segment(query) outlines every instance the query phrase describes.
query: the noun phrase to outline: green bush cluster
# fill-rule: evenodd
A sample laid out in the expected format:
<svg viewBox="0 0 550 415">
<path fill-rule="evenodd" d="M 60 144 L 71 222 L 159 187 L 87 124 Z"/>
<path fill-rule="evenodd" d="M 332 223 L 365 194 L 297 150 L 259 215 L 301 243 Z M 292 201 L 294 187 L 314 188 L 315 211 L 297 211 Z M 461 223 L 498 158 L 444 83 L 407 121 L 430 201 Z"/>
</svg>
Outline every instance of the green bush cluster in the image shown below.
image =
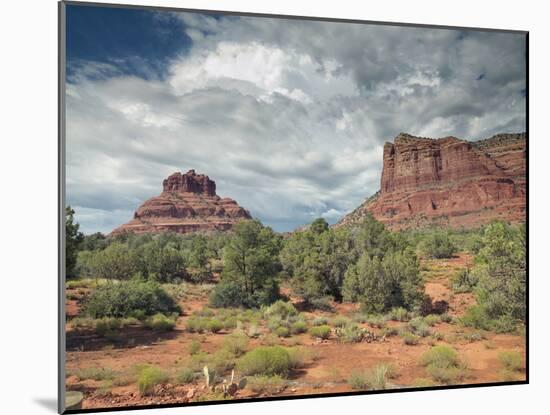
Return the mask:
<svg viewBox="0 0 550 415">
<path fill-rule="evenodd" d="M 444 232 L 439 230 L 436 230 L 426 236 L 424 240 L 420 244 L 420 248 L 426 256 L 437 259 L 450 258 L 457 252 L 457 248 L 452 241 L 450 236 L 448 232 Z"/>
<path fill-rule="evenodd" d="M 94 290 L 84 305 L 84 313 L 92 318 L 111 317 L 119 318 L 126 317 L 141 317 L 150 316 L 160 313 L 167 314 L 181 312 L 180 308 L 158 283 L 151 281 L 121 281 L 117 283 L 103 285 Z"/>
<path fill-rule="evenodd" d="M 240 331 L 235 332 L 228 335 L 224 338 L 223 347 L 230 352 L 233 356 L 238 356 L 242 355 L 246 351 L 248 343 L 248 336 L 244 333 Z"/>
<path fill-rule="evenodd" d="M 237 363 L 237 370 L 245 375 L 279 375 L 283 377 L 287 376 L 291 367 L 291 359 L 288 351 L 281 347 L 277 346 L 269 346 L 265 347 L 258 347 L 246 353 Z"/>
<path fill-rule="evenodd" d="M 224 323 L 215 317 L 203 317 L 196 315 L 194 315 L 189 317 L 186 321 L 186 328 L 188 332 L 195 333 L 203 333 L 208 331 L 212 333 L 217 333 L 224 328 Z"/>
<path fill-rule="evenodd" d="M 323 339 L 328 339 L 330 336 L 331 332 L 331 328 L 327 325 L 323 325 L 319 326 L 315 326 L 310 328 L 309 332 L 311 336 L 316 338 Z"/>
<path fill-rule="evenodd" d="M 420 363 L 425 366 L 428 373 L 435 381 L 446 384 L 454 383 L 463 379 L 466 375 L 466 368 L 464 363 L 460 360 L 456 351 L 448 346 L 440 345 L 432 347 L 421 356 Z"/>
<path fill-rule="evenodd" d="M 420 336 L 410 332 L 411 331 L 402 331 L 400 334 L 401 338 L 403 339 L 403 343 L 406 345 L 415 345 L 419 344 L 420 340 Z"/>
<path fill-rule="evenodd" d="M 365 335 L 366 330 L 361 328 L 355 323 L 349 323 L 345 325 L 337 328 L 336 327 L 335 332 L 338 338 L 341 342 L 348 343 L 354 343 L 362 341 Z"/>
<path fill-rule="evenodd" d="M 176 376 L 176 379 L 178 383 L 183 384 L 187 384 L 193 382 L 196 377 L 196 375 L 195 371 L 190 368 L 184 368 L 179 370 Z"/>
<path fill-rule="evenodd" d="M 462 269 L 455 275 L 452 281 L 452 288 L 455 293 L 465 293 L 472 292 L 477 285 L 479 278 L 475 271 L 468 269 Z"/>
<path fill-rule="evenodd" d="M 504 369 L 511 371 L 521 371 L 523 367 L 523 358 L 520 352 L 512 351 L 505 351 L 498 354 L 498 358 Z"/>
<path fill-rule="evenodd" d="M 155 386 L 167 382 L 169 378 L 168 374 L 159 368 L 155 366 L 144 366 L 139 372 L 137 382 L 138 387 L 139 391 L 142 396 L 147 395 L 153 394 Z"/>
<path fill-rule="evenodd" d="M 158 313 L 153 316 L 147 319 L 145 323 L 146 327 L 158 331 L 169 331 L 173 330 L 176 324 L 176 318 L 167 316 L 161 313 Z"/>
<path fill-rule="evenodd" d="M 74 267 L 75 274 L 80 277 L 87 277 L 123 280 L 138 275 L 142 278 L 162 282 L 167 282 L 186 278 L 193 282 L 205 282 L 211 278 L 213 267 L 218 271 L 223 249 L 229 239 L 227 235 L 220 232 L 207 236 L 200 234 L 183 235 L 174 233 L 167 233 L 156 235 L 147 234 L 137 235 L 130 233 L 119 235 L 108 239 L 103 235 L 98 233 L 85 236 L 79 245 Z"/>
<path fill-rule="evenodd" d="M 395 368 L 392 364 L 382 363 L 369 370 L 363 371 L 357 370 L 353 371 L 348 381 L 348 383 L 352 389 L 363 390 L 383 390 L 388 388 L 388 379 L 392 378 L 396 376 Z"/>
</svg>

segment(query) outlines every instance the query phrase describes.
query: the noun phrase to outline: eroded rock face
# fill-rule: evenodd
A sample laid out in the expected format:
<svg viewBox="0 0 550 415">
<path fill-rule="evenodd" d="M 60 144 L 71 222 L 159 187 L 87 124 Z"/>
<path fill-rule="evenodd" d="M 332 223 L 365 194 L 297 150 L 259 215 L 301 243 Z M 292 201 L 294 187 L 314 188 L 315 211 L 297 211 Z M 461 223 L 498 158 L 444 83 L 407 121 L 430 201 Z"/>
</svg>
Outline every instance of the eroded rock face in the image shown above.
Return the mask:
<svg viewBox="0 0 550 415">
<path fill-rule="evenodd" d="M 220 231 L 230 230 L 239 220 L 251 219 L 250 213 L 230 198 L 220 198 L 216 193 L 216 183 L 206 175 L 196 174 L 195 170 L 191 170 L 184 174 L 178 172 L 171 175 L 163 181 L 163 190 L 161 194 L 146 201 L 135 211 L 133 219 L 112 231 L 111 236 L 126 232 L 141 233 L 148 233 L 173 232 L 182 233 Z"/>
<path fill-rule="evenodd" d="M 339 226 L 360 221 L 367 212 L 371 212 L 380 221 L 395 229 L 438 223 L 454 227 L 476 227 L 497 218 L 513 222 L 525 222 L 526 213 L 526 134 L 500 134 L 489 139 L 476 142 L 470 142 L 453 137 L 434 139 L 416 137 L 402 133 L 393 142 L 384 145 L 383 166 L 380 191 L 340 221 Z"/>
</svg>

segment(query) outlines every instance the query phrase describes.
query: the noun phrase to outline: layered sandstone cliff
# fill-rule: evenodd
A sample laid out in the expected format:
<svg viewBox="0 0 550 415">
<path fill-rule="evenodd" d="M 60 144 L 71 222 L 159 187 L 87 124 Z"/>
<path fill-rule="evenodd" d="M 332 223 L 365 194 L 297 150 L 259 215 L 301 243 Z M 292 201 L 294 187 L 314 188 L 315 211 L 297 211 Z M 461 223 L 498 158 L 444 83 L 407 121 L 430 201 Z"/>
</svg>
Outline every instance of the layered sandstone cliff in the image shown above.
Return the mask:
<svg viewBox="0 0 550 415">
<path fill-rule="evenodd" d="M 483 141 L 470 142 L 453 137 L 434 139 L 417 137 L 402 133 L 391 143 L 386 143 L 384 147 L 382 173 L 380 191 L 340 221 L 338 226 L 358 222 L 369 212 L 382 222 L 395 229 L 433 224 L 439 224 L 454 227 L 476 227 L 495 219 L 501 219 L 511 222 L 524 222 L 526 214 L 526 134 L 500 134 Z"/>
<path fill-rule="evenodd" d="M 184 174 L 178 172 L 171 175 L 163 181 L 163 190 L 161 194 L 146 201 L 135 211 L 133 219 L 113 230 L 112 235 L 128 232 L 137 233 L 149 233 L 172 232 L 182 233 L 220 231 L 225 231 L 230 229 L 240 220 L 252 218 L 250 213 L 230 198 L 220 198 L 216 193 L 216 184 L 207 175 L 197 174 L 193 169 Z"/>
</svg>

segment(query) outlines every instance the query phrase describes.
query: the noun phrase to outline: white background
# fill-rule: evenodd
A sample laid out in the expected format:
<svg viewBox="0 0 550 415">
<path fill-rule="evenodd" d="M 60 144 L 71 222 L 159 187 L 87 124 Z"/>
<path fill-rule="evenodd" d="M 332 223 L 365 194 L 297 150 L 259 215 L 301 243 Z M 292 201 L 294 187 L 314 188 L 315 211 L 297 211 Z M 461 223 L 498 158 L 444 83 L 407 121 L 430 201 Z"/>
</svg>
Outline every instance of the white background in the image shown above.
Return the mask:
<svg viewBox="0 0 550 415">
<path fill-rule="evenodd" d="M 1 394 L 0 405 L 2 413 L 51 414 L 55 412 L 57 353 L 56 313 L 57 309 L 57 242 L 56 221 L 57 199 L 57 5 L 55 0 L 12 0 L 2 4 L 0 31 L 1 111 L 0 134 L 0 242 L 0 374 Z M 300 0 L 205 0 L 155 1 L 135 0 L 138 4 L 387 21 L 530 30 L 530 233 L 531 384 L 527 386 L 502 387 L 258 403 L 143 411 L 138 413 L 226 414 L 287 413 L 331 414 L 335 413 L 482 414 L 546 413 L 549 372 L 548 295 L 550 287 L 545 258 L 547 254 L 548 217 L 546 213 L 549 141 L 548 129 L 549 37 L 548 13 L 544 2 L 494 0 L 449 2 L 438 0 L 312 1 Z"/>
</svg>

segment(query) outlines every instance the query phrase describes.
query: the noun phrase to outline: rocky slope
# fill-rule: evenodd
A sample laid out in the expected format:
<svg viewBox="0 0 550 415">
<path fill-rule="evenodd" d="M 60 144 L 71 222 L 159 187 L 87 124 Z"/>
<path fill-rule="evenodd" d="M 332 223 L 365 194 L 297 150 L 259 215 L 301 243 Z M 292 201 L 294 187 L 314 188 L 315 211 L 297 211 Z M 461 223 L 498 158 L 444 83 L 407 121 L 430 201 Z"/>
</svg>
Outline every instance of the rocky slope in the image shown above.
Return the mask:
<svg viewBox="0 0 550 415">
<path fill-rule="evenodd" d="M 377 219 L 394 229 L 437 224 L 455 227 L 476 227 L 497 218 L 513 222 L 524 222 L 526 214 L 526 134 L 500 134 L 485 140 L 470 142 L 453 137 L 434 139 L 413 136 L 402 133 L 395 138 L 394 143 L 385 143 L 383 155 L 383 167 L 380 191 L 369 198 L 355 210 L 340 221 L 337 226 L 358 222 L 369 211 Z"/>
<path fill-rule="evenodd" d="M 157 233 L 170 231 L 180 233 L 223 231 L 231 229 L 234 224 L 240 220 L 251 218 L 251 214 L 230 198 L 220 198 L 216 193 L 216 184 L 206 175 L 196 174 L 194 169 L 184 174 L 178 172 L 171 175 L 163 181 L 163 190 L 161 194 L 146 201 L 135 211 L 133 219 L 112 231 L 111 236 L 126 232 L 141 233 Z"/>
</svg>

